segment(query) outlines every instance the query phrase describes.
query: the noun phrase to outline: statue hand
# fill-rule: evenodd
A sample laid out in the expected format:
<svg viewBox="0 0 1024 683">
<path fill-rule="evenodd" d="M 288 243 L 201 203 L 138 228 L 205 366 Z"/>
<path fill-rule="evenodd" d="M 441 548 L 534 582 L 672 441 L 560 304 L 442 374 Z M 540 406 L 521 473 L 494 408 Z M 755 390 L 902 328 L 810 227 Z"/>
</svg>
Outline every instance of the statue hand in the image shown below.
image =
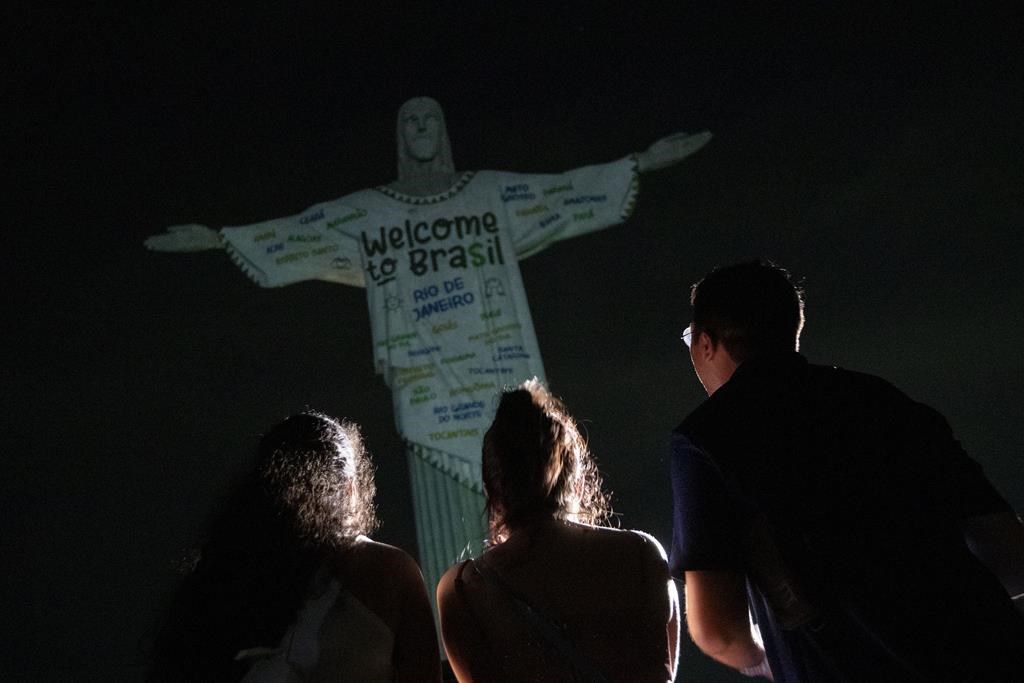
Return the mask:
<svg viewBox="0 0 1024 683">
<path fill-rule="evenodd" d="M 206 226 L 198 224 L 170 225 L 166 233 L 150 236 L 143 242 L 146 248 L 154 251 L 175 252 L 191 252 L 215 249 L 222 249 L 224 245 L 218 233 L 214 230 Z"/>
<path fill-rule="evenodd" d="M 677 133 L 658 140 L 643 152 L 637 154 L 638 169 L 641 173 L 666 167 L 678 163 L 704 146 L 711 139 L 712 134 L 706 130 L 695 134 Z"/>
</svg>

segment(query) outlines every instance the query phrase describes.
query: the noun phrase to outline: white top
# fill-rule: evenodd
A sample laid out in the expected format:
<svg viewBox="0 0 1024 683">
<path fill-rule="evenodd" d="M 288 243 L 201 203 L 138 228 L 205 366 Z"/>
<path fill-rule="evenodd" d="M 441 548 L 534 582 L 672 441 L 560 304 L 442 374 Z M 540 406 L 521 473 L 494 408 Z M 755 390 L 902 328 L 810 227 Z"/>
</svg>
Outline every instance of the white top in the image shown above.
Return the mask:
<svg viewBox="0 0 1024 683">
<path fill-rule="evenodd" d="M 393 662 L 394 635 L 383 620 L 348 591 L 343 590 L 335 578 L 325 578 L 322 571 L 313 582 L 319 585 L 301 607 L 294 622 L 285 633 L 276 649 L 243 651 L 238 658 L 253 660 L 250 669 L 243 680 L 247 683 L 276 683 L 309 680 L 336 680 L 376 682 L 392 681 L 394 677 Z"/>
</svg>

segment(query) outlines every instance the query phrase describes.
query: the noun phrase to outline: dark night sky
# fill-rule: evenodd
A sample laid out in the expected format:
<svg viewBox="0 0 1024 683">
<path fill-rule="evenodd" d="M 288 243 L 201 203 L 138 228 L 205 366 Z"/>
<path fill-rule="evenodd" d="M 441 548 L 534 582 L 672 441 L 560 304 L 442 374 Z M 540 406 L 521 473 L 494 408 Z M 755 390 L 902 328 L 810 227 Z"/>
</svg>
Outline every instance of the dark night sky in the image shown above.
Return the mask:
<svg viewBox="0 0 1024 683">
<path fill-rule="evenodd" d="M 460 16 L 430 7 L 307 14 L 287 5 L 240 14 L 216 9 L 182 14 L 149 2 L 132 11 L 36 12 L 8 21 L 15 59 L 4 135 L 15 211 L 4 232 L 3 280 L 11 307 L 5 387 L 3 510 L 4 678 L 105 680 L 138 677 L 137 641 L 153 623 L 184 548 L 197 541 L 211 506 L 249 459 L 259 432 L 305 405 L 360 421 L 377 463 L 382 540 L 415 550 L 407 477 L 386 388 L 373 373 L 364 291 L 315 281 L 266 291 L 251 283 L 221 252 L 171 256 L 144 251 L 141 240 L 177 222 L 236 225 L 295 213 L 316 202 L 394 179 L 394 113 L 408 96 L 431 94 L 445 107 L 457 168 L 552 172 L 624 156 L 676 130 L 711 129 L 716 139 L 684 164 L 643 177 L 638 210 L 625 225 L 557 245 L 521 264 L 550 384 L 585 425 L 624 526 L 645 529 L 668 542 L 670 505 L 664 448 L 668 432 L 702 397 L 678 335 L 687 322 L 686 286 L 716 265 L 756 256 L 772 257 L 806 280 L 809 308 L 803 350 L 810 359 L 880 374 L 946 414 L 965 445 L 1017 509 L 1024 509 L 1024 353 L 1022 112 L 1024 72 L 1015 15 L 971 9 L 729 10 L 683 4 L 669 14 L 623 8 L 595 13 L 592 3 L 478 6 Z M 700 680 L 733 680 L 721 669 L 688 650 L 680 671 Z"/>
</svg>

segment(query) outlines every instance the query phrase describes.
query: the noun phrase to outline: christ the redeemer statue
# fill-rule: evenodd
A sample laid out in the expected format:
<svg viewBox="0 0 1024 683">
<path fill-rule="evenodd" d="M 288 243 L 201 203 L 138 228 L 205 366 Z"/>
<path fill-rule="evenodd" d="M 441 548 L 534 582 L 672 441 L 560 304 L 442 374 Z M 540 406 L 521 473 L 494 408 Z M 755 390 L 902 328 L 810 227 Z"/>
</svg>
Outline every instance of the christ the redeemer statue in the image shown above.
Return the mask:
<svg viewBox="0 0 1024 683">
<path fill-rule="evenodd" d="M 398 431 L 407 444 L 421 564 L 429 586 L 468 548 L 477 547 L 486 534 L 480 466 L 482 437 L 492 418 L 502 387 L 545 375 L 517 261 L 556 242 L 620 223 L 631 215 L 638 186 L 638 173 L 671 165 L 694 153 L 710 139 L 710 133 L 673 135 L 621 160 L 549 175 L 488 171 L 455 173 L 443 112 L 435 100 L 420 96 L 401 105 L 397 123 L 398 179 L 388 185 L 359 191 L 311 207 L 295 216 L 216 231 L 197 224 L 174 226 L 144 242 L 149 249 L 160 251 L 193 251 L 225 248 L 234 262 L 261 287 L 276 287 L 314 278 L 366 288 L 376 369 L 391 389 Z"/>
</svg>

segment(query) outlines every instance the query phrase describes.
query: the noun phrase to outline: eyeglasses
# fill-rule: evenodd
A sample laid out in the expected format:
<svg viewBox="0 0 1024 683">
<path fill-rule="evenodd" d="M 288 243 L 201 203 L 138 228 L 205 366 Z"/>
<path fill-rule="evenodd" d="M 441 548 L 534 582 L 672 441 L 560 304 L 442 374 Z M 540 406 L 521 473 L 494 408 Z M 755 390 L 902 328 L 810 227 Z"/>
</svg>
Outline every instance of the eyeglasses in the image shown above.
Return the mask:
<svg viewBox="0 0 1024 683">
<path fill-rule="evenodd" d="M 688 348 L 691 346 L 691 340 L 693 332 L 693 325 L 691 324 L 685 328 L 680 337 L 680 338 Z"/>
</svg>

